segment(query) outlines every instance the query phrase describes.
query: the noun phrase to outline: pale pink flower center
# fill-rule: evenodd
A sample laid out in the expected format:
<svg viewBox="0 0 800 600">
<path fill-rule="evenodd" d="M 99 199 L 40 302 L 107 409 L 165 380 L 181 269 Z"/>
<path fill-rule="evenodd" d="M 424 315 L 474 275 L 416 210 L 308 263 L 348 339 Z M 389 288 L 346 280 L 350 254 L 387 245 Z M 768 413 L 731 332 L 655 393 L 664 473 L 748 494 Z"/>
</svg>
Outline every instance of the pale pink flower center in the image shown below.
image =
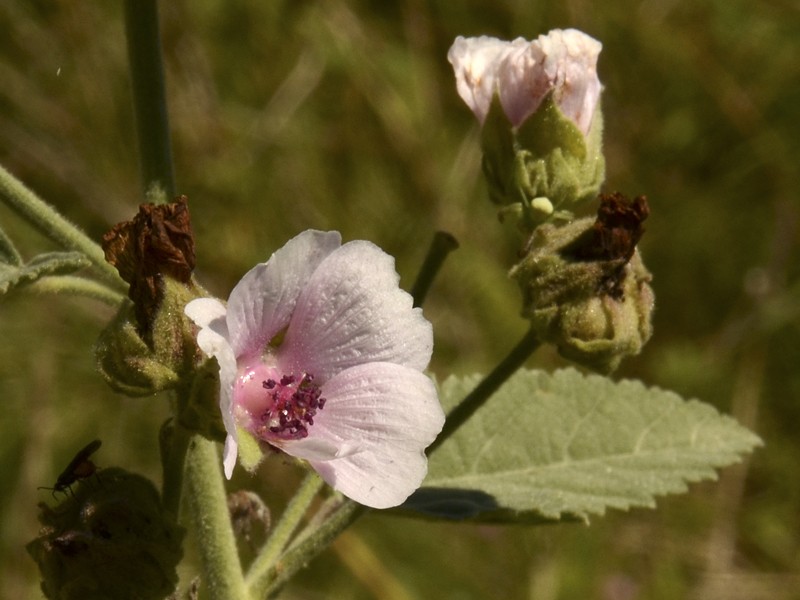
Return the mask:
<svg viewBox="0 0 800 600">
<path fill-rule="evenodd" d="M 238 410 L 243 410 L 247 417 L 246 427 L 255 435 L 267 442 L 303 439 L 308 436 L 308 430 L 314 423 L 314 417 L 324 407 L 325 399 L 321 397 L 321 389 L 314 381 L 313 375 L 306 373 L 296 375 L 292 373 L 282 374 L 274 367 L 263 365 L 241 369 L 234 390 L 234 403 Z"/>
</svg>

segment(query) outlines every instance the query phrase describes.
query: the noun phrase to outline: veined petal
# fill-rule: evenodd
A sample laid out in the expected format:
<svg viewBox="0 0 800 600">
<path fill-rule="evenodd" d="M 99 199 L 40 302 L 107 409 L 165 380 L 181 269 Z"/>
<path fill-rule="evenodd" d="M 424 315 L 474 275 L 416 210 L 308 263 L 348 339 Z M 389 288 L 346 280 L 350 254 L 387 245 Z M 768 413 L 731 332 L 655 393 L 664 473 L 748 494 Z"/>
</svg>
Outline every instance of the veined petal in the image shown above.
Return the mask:
<svg viewBox="0 0 800 600">
<path fill-rule="evenodd" d="M 338 232 L 325 232 L 309 230 L 298 235 L 274 253 L 266 263 L 262 263 L 251 269 L 233 289 L 228 302 L 228 325 L 232 347 L 237 357 L 260 353 L 274 336 L 288 325 L 299 294 L 321 262 L 341 245 L 341 238 Z"/>
<path fill-rule="evenodd" d="M 602 44 L 584 33 L 574 29 L 562 30 L 555 29 L 531 42 L 519 39 L 511 43 L 512 47 L 504 56 L 498 70 L 498 92 L 504 111 L 513 125 L 518 126 L 537 109 L 547 94 L 552 90 L 554 94 L 554 99 L 563 113 L 574 122 L 584 134 L 588 133 L 601 90 L 596 67 Z"/>
<path fill-rule="evenodd" d="M 489 36 L 466 38 L 458 36 L 448 52 L 447 58 L 453 67 L 456 79 L 458 93 L 483 125 L 494 94 L 497 88 L 497 77 L 498 67 L 509 47 L 509 43 Z"/>
<path fill-rule="evenodd" d="M 369 241 L 354 241 L 346 244 L 332 253 L 322 262 L 300 294 L 282 346 L 278 352 L 278 363 L 285 372 L 304 372 L 312 374 L 320 385 L 341 371 L 365 362 L 382 361 L 404 365 L 420 371 L 427 367 L 432 351 L 433 339 L 432 328 L 419 308 L 412 308 L 413 301 L 410 295 L 398 287 L 399 277 L 394 268 L 394 259 Z"/>
<path fill-rule="evenodd" d="M 552 52 L 545 51 L 552 60 L 559 63 L 557 69 L 558 73 L 555 99 L 564 114 L 575 122 L 585 135 L 589 131 L 602 88 L 597 73 L 597 61 L 602 48 L 602 43 L 575 29 L 555 30 L 548 36 L 540 36 L 540 42 L 546 47 L 542 37 L 548 37 L 548 43 L 561 49 Z M 549 70 L 548 64 L 545 69 Z"/>
<path fill-rule="evenodd" d="M 227 433 L 223 458 L 224 469 L 227 479 L 231 477 L 238 450 L 238 436 L 232 406 L 233 386 L 237 371 L 236 357 L 229 342 L 225 307 L 219 300 L 211 298 L 199 298 L 188 303 L 183 312 L 201 328 L 197 336 L 197 344 L 207 356 L 216 358 L 220 369 L 220 408 L 222 420 Z"/>
<path fill-rule="evenodd" d="M 340 373 L 323 385 L 322 391 L 326 401 L 325 408 L 318 413 L 306 439 L 285 443 L 284 450 L 293 455 L 307 454 L 303 445 L 318 444 L 313 440 L 325 440 L 342 449 L 336 457 L 328 459 L 309 458 L 309 462 L 332 487 L 358 502 L 374 508 L 387 508 L 401 504 L 422 482 L 427 472 L 427 461 L 424 451 L 440 432 L 444 422 L 444 416 L 432 380 L 416 370 L 390 363 L 370 363 L 353 367 Z"/>
</svg>

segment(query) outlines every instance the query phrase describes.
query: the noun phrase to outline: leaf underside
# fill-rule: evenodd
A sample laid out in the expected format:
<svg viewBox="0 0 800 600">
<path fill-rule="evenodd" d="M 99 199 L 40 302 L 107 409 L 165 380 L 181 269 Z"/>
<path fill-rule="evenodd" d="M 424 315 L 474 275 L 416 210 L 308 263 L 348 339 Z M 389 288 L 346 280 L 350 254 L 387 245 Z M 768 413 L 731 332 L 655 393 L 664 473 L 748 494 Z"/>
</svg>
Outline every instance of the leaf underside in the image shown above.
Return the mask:
<svg viewBox="0 0 800 600">
<path fill-rule="evenodd" d="M 568 369 L 551 374 L 537 371 L 519 371 L 462 427 L 429 458 L 429 474 L 422 487 L 399 509 L 429 517 L 504 522 L 553 522 L 567 519 L 587 521 L 590 514 L 602 515 L 607 508 L 653 507 L 657 495 L 687 491 L 687 483 L 716 478 L 715 469 L 734 463 L 762 442 L 757 436 L 711 406 L 695 400 L 685 401 L 674 393 L 631 381 L 618 382 Z M 440 397 L 447 412 L 481 380 L 476 376 L 462 378 L 450 377 L 441 386 Z"/>
</svg>

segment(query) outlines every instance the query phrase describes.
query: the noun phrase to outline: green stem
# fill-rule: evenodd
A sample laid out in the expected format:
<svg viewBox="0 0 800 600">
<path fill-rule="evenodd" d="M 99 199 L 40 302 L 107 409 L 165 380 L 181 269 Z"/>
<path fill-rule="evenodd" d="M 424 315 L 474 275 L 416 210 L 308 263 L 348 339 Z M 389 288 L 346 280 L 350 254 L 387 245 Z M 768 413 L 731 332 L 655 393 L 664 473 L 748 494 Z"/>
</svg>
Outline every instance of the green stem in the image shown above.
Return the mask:
<svg viewBox="0 0 800 600">
<path fill-rule="evenodd" d="M 176 195 L 172 159 L 158 19 L 157 0 L 125 0 L 125 17 L 128 57 L 132 83 L 133 97 L 143 190 L 145 197 L 149 197 L 154 190 L 160 190 L 170 199 Z"/>
<path fill-rule="evenodd" d="M 310 560 L 318 555 L 328 547 L 340 533 L 367 512 L 367 508 L 349 499 L 345 499 L 339 507 L 320 526 L 317 530 L 306 536 L 298 543 L 292 546 L 263 577 L 268 585 L 265 596 L 253 596 L 254 598 L 271 597 L 278 593 L 282 588 L 297 572 L 308 564 Z"/>
<path fill-rule="evenodd" d="M 105 261 L 105 257 L 101 247 L 78 228 L 67 220 L 55 209 L 40 198 L 4 168 L 0 165 L 0 198 L 14 211 L 44 235 L 65 249 L 81 252 L 91 261 L 97 274 L 114 289 L 126 291 L 126 286 L 119 276 L 115 268 Z"/>
<path fill-rule="evenodd" d="M 243 576 L 229 514 L 218 453 L 215 443 L 196 435 L 190 441 L 186 459 L 185 473 L 186 503 L 192 527 L 197 538 L 203 569 L 203 578 L 210 600 L 244 600 L 249 598 Z"/>
<path fill-rule="evenodd" d="M 165 427 L 170 427 L 169 434 L 162 445 L 163 461 L 163 472 L 162 501 L 165 509 L 177 518 L 180 511 L 180 507 L 184 473 L 185 461 L 191 439 L 191 433 L 179 425 L 172 425 L 174 420 L 168 423 Z"/>
<path fill-rule="evenodd" d="M 441 267 L 444 261 L 450 253 L 458 248 L 458 242 L 451 234 L 437 230 L 432 241 L 427 255 L 414 284 L 411 294 L 414 300 L 413 306 L 417 307 L 421 306 L 434 279 Z"/>
<path fill-rule="evenodd" d="M 39 279 L 25 289 L 38 294 L 64 294 L 85 297 L 97 300 L 113 308 L 118 308 L 126 300 L 125 296 L 102 283 L 76 276 L 46 276 Z"/>
<path fill-rule="evenodd" d="M 246 582 L 252 598 L 263 597 L 269 582 L 269 573 L 300 522 L 307 512 L 310 505 L 323 485 L 322 479 L 314 472 L 310 472 L 284 511 L 279 522 L 272 532 L 269 539 L 251 566 L 246 577 Z"/>
<path fill-rule="evenodd" d="M 481 381 L 472 392 L 465 397 L 463 401 L 454 408 L 447 417 L 442 431 L 428 450 L 428 456 L 432 453 L 482 406 L 510 376 L 518 370 L 539 346 L 540 342 L 531 329 L 522 339 L 502 362 L 497 365 L 494 370 Z"/>
</svg>

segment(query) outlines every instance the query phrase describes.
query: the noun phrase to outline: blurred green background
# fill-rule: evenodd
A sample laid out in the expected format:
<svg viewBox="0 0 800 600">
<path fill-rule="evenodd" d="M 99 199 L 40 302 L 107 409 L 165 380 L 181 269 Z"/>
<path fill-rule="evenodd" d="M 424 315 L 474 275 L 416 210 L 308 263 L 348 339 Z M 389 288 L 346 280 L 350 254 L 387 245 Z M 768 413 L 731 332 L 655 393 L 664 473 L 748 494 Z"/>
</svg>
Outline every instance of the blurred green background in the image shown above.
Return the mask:
<svg viewBox="0 0 800 600">
<path fill-rule="evenodd" d="M 532 528 L 428 523 L 374 514 L 362 520 L 297 578 L 285 598 L 417 599 L 777 599 L 800 598 L 800 365 L 798 249 L 800 134 L 800 4 L 791 0 L 565 0 L 264 1 L 176 0 L 160 6 L 178 190 L 189 196 L 197 242 L 199 279 L 223 298 L 244 272 L 304 228 L 339 229 L 345 239 L 369 239 L 396 256 L 403 287 L 410 288 L 434 230 L 448 230 L 460 240 L 424 307 L 437 335 L 433 369 L 438 376 L 488 370 L 524 333 L 516 289 L 505 275 L 520 242 L 512 227 L 498 225 L 480 176 L 477 123 L 457 96 L 446 52 L 456 35 L 535 36 L 557 26 L 580 28 L 605 44 L 599 64 L 606 124 L 607 189 L 648 196 L 652 211 L 640 248 L 656 280 L 655 335 L 641 356 L 624 364 L 619 374 L 705 400 L 758 432 L 767 443 L 746 464 L 725 470 L 719 482 L 692 486 L 689 495 L 662 498 L 655 510 L 616 511 L 585 525 Z M 120 1 L 6 0 L 0 12 L 0 162 L 96 239 L 114 223 L 131 217 L 141 199 Z M 46 490 L 75 451 L 96 436 L 105 442 L 95 461 L 101 466 L 119 465 L 160 480 L 156 430 L 168 414 L 165 398 L 132 399 L 115 395 L 93 370 L 92 344 L 111 315 L 105 307 L 79 301 L 18 294 L 0 304 L 0 598 L 38 598 L 38 572 L 22 546 L 37 533 L 37 501 L 53 502 Z M 265 466 L 260 480 L 236 473 L 231 488 L 256 486 L 276 514 L 287 499 L 298 474 L 276 459 Z M 28 257 L 50 246 L 1 206 L 0 222 Z M 549 369 L 565 364 L 553 352 L 540 351 L 529 364 Z"/>
</svg>

